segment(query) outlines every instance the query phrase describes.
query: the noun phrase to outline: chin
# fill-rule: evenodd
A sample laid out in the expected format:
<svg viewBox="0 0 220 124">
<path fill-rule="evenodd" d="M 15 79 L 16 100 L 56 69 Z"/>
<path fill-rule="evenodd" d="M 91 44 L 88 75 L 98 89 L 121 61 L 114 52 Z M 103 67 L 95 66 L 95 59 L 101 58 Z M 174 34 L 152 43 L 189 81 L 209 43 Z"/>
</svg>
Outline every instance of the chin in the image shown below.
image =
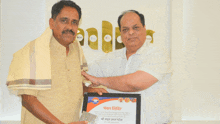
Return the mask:
<svg viewBox="0 0 220 124">
<path fill-rule="evenodd" d="M 131 49 L 129 50 L 136 51 L 141 47 L 139 47 L 135 46 L 137 45 L 133 45 L 129 47 Z"/>
<path fill-rule="evenodd" d="M 70 38 L 72 39 L 66 39 L 65 42 L 67 43 L 71 43 L 76 39 Z"/>
</svg>

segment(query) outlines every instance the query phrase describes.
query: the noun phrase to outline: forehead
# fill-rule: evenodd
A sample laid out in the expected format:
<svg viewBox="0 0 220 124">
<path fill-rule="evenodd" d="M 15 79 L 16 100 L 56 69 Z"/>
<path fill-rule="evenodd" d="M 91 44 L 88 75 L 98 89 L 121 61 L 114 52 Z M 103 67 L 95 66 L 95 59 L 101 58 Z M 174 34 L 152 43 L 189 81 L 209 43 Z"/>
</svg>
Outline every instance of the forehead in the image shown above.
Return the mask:
<svg viewBox="0 0 220 124">
<path fill-rule="evenodd" d="M 121 19 L 121 22 L 120 22 L 122 26 L 131 26 L 137 24 L 141 24 L 141 22 L 140 18 L 137 14 L 133 12 L 128 12 L 130 13 L 126 13 Z"/>
<path fill-rule="evenodd" d="M 72 19 L 77 19 L 78 21 L 79 17 L 78 12 L 75 8 L 71 7 L 64 7 L 60 12 L 57 17 L 61 17 L 59 18 L 66 17 Z"/>
</svg>

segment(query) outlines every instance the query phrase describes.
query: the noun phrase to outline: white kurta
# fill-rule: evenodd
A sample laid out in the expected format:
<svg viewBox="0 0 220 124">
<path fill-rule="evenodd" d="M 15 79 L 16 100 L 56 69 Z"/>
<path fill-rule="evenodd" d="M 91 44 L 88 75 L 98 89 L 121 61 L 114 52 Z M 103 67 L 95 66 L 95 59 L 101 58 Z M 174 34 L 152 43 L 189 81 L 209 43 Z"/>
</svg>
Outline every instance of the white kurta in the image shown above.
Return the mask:
<svg viewBox="0 0 220 124">
<path fill-rule="evenodd" d="M 152 45 L 145 43 L 140 49 L 127 60 L 126 55 L 126 48 L 121 49 L 108 54 L 101 59 L 90 65 L 89 64 L 89 69 L 88 73 L 94 76 L 101 77 L 105 77 L 120 76 L 133 73 L 139 70 L 144 71 L 152 75 L 158 79 L 156 83 L 150 87 L 142 91 L 138 92 L 122 92 L 110 89 L 108 89 L 108 92 L 113 93 L 130 93 L 141 94 L 141 124 L 161 124 L 170 122 L 171 116 L 171 106 L 170 102 L 171 102 L 168 85 L 170 81 L 171 71 L 171 65 L 170 60 L 168 54 L 164 51 Z"/>
</svg>

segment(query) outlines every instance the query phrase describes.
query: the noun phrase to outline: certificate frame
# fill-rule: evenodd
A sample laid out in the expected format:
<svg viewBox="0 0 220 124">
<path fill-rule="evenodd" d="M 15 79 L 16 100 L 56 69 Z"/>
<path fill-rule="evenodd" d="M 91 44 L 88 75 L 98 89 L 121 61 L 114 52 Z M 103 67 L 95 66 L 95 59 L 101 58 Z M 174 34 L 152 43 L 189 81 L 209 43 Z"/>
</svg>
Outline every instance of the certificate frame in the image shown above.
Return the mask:
<svg viewBox="0 0 220 124">
<path fill-rule="evenodd" d="M 82 111 L 84 111 L 88 112 L 87 110 L 88 102 L 89 104 L 91 102 L 91 98 L 96 97 L 101 98 L 99 97 L 106 98 L 114 98 L 112 97 L 119 98 L 133 98 L 131 99 L 135 98 L 136 106 L 136 124 L 140 124 L 141 120 L 141 95 L 139 94 L 133 94 L 117 93 L 103 93 L 103 95 L 99 95 L 98 93 L 85 93 L 84 96 Z"/>
</svg>

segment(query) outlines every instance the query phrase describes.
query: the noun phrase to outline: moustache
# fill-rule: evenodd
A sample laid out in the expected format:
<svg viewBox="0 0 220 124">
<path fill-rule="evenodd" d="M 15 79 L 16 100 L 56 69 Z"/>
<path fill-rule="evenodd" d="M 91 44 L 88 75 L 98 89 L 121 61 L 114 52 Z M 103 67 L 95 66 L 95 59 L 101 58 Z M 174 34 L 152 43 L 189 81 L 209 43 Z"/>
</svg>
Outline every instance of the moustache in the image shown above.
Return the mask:
<svg viewBox="0 0 220 124">
<path fill-rule="evenodd" d="M 69 33 L 73 34 L 71 35 L 76 35 L 74 34 L 76 33 L 71 30 L 66 30 L 62 32 L 62 34 Z"/>
</svg>

